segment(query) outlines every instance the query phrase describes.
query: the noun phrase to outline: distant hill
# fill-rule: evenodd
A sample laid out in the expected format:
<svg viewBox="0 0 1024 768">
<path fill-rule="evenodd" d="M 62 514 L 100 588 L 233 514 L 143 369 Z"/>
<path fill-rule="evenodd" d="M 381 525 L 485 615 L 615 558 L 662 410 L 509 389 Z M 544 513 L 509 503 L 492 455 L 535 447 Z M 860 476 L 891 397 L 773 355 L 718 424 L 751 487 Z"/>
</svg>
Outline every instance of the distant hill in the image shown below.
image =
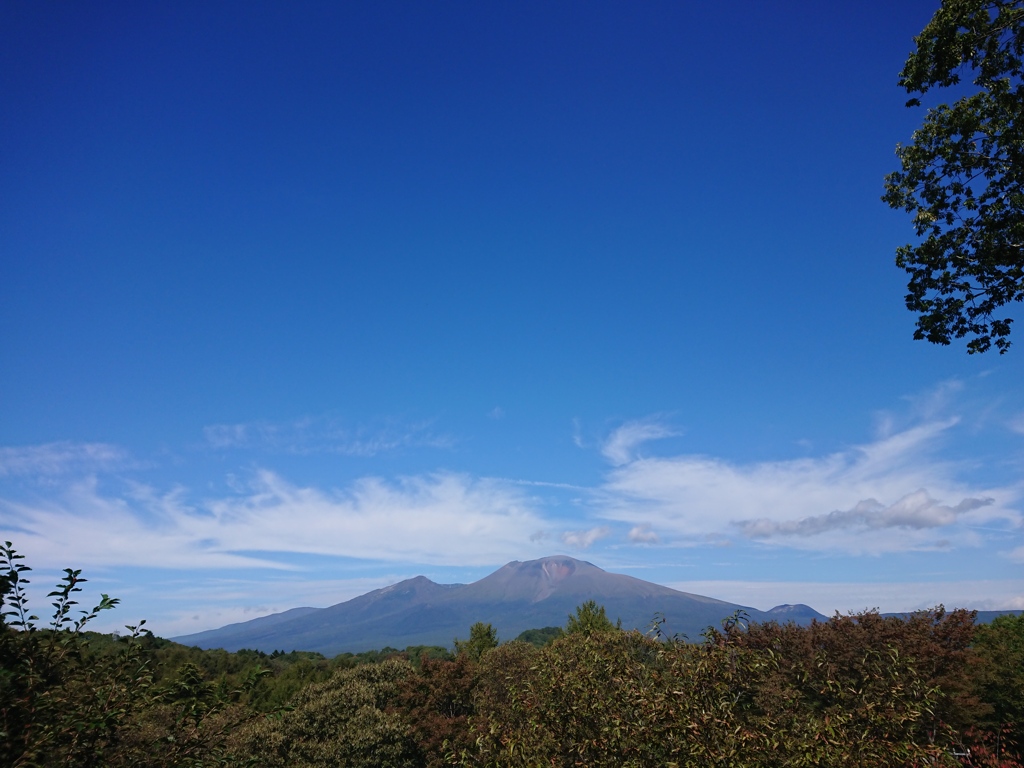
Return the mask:
<svg viewBox="0 0 1024 768">
<path fill-rule="evenodd" d="M 696 641 L 703 631 L 742 609 L 752 621 L 793 621 L 801 625 L 827 618 L 804 605 L 785 605 L 763 611 L 672 589 L 625 575 L 609 573 L 589 563 L 561 555 L 525 562 L 513 561 L 483 579 L 470 584 L 438 585 L 422 575 L 323 609 L 302 608 L 173 639 L 177 642 L 207 648 L 312 651 L 331 656 L 344 652 L 358 652 L 389 646 L 402 649 L 411 645 L 450 645 L 455 637 L 467 637 L 470 625 L 479 621 L 492 623 L 501 639 L 512 639 L 527 629 L 564 625 L 577 606 L 591 598 L 604 606 L 611 621 L 621 620 L 623 628 L 646 630 L 657 613 L 665 617 L 664 634 L 683 634 Z"/>
<path fill-rule="evenodd" d="M 1016 616 L 1021 615 L 1024 611 L 1020 610 L 1012 610 L 994 611 L 989 610 L 985 611 L 978 611 L 975 622 L 977 624 L 991 623 L 996 618 L 1003 615 L 1011 615 Z"/>
<path fill-rule="evenodd" d="M 774 620 L 781 624 L 792 622 L 801 625 L 809 624 L 813 620 L 824 620 L 827 618 L 805 604 L 784 604 L 775 607 L 766 612 L 770 619 Z"/>
<path fill-rule="evenodd" d="M 975 618 L 975 625 L 988 624 L 998 617 L 1005 615 L 1019 615 L 1024 613 L 1022 610 L 977 610 Z M 910 617 L 913 614 L 909 612 L 897 612 L 880 614 L 885 617 L 897 617 L 905 619 Z"/>
</svg>

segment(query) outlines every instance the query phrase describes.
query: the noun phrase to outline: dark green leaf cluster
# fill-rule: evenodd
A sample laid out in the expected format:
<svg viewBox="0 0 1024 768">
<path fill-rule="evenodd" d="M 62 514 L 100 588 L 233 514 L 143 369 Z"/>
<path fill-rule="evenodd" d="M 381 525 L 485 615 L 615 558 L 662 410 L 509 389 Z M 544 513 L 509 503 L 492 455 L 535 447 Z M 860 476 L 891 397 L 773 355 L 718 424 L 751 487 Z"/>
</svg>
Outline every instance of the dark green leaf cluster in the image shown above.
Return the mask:
<svg viewBox="0 0 1024 768">
<path fill-rule="evenodd" d="M 245 732 L 243 743 L 250 753 L 259 757 L 261 765 L 284 768 L 299 766 L 322 768 L 345 766 L 364 768 L 413 768 L 415 764 L 415 748 L 402 715 L 389 709 L 403 683 L 416 673 L 407 661 L 393 657 L 378 664 L 364 665 L 339 672 L 327 682 L 311 684 L 296 696 L 290 708 L 277 719 L 263 719 Z"/>
<path fill-rule="evenodd" d="M 999 616 L 990 624 L 978 628 L 973 647 L 976 658 L 975 669 L 975 681 L 979 690 L 979 697 L 991 709 L 976 720 L 978 733 L 998 734 L 999 739 L 989 746 L 999 753 L 1006 752 L 1024 757 L 1024 614 Z"/>
<path fill-rule="evenodd" d="M 536 647 L 544 647 L 565 634 L 564 630 L 560 627 L 546 627 L 542 628 L 525 630 L 516 637 L 517 641 L 527 643 Z"/>
<path fill-rule="evenodd" d="M 484 654 L 497 647 L 499 643 L 496 631 L 490 623 L 477 622 L 471 626 L 468 640 L 454 640 L 454 647 L 457 656 L 467 656 L 474 661 L 478 661 Z"/>
<path fill-rule="evenodd" d="M 920 243 L 897 249 L 897 265 L 910 273 L 906 306 L 918 316 L 914 337 L 943 345 L 967 336 L 969 353 L 987 352 L 994 344 L 1002 354 L 1008 350 L 1012 318 L 998 311 L 1006 305 L 1024 301 L 1024 82 L 1021 75 L 1024 50 L 1024 4 L 1019 0 L 943 0 L 941 7 L 915 41 L 917 46 L 905 65 L 899 83 L 910 93 L 924 94 L 936 87 L 958 87 L 963 73 L 971 73 L 973 89 L 950 105 L 940 104 L 930 109 L 909 145 L 896 147 L 902 168 L 886 177 L 885 203 L 911 214 Z M 920 106 L 920 99 L 912 97 L 907 106 Z"/>
<path fill-rule="evenodd" d="M 478 736 L 475 750 L 461 755 L 463 765 L 528 766 L 542 765 L 633 766 L 892 766 L 953 764 L 944 747 L 951 735 L 932 718 L 940 693 L 903 650 L 906 643 L 885 635 L 858 646 L 878 617 L 868 613 L 863 627 L 859 617 L 846 617 L 813 627 L 763 625 L 748 631 L 738 622 L 708 633 L 704 644 L 659 641 L 635 632 L 571 634 L 540 651 L 523 645 L 501 647 L 483 660 L 474 727 Z"/>
<path fill-rule="evenodd" d="M 151 686 L 151 674 L 138 642 L 142 624 L 132 628 L 116 654 L 94 654 L 83 628 L 102 611 L 115 607 L 118 601 L 105 595 L 92 610 L 76 610 L 76 595 L 85 581 L 76 570 L 66 569 L 63 580 L 49 596 L 54 598 L 52 621 L 46 629 L 37 626 L 38 618 L 30 613 L 24 585 L 30 582 L 25 575 L 31 570 L 8 541 L 0 549 L 0 765 L 21 766 L 69 765 L 91 766 L 108 765 L 111 756 L 117 752 L 124 724 Z"/>
<path fill-rule="evenodd" d="M 577 634 L 588 635 L 612 631 L 621 628 L 621 621 L 614 625 L 608 618 L 604 606 L 600 606 L 593 600 L 589 600 L 577 607 L 575 615 L 570 615 L 565 630 L 566 634 Z"/>
</svg>

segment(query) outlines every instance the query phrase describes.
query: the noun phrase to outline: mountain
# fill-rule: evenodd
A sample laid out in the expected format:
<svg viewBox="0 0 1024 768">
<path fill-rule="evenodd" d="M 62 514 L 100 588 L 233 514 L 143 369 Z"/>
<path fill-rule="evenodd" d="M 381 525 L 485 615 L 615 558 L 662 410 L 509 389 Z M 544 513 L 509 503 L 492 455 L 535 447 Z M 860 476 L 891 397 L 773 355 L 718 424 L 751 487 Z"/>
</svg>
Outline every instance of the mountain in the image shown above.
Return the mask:
<svg viewBox="0 0 1024 768">
<path fill-rule="evenodd" d="M 781 625 L 791 621 L 799 625 L 808 624 L 813 620 L 823 620 L 826 618 L 813 609 L 804 604 L 784 604 L 773 607 L 766 613 Z"/>
<path fill-rule="evenodd" d="M 514 561 L 472 584 L 440 585 L 421 575 L 323 609 L 302 608 L 173 639 L 177 642 L 206 648 L 315 651 L 331 656 L 344 652 L 357 652 L 385 647 L 405 648 L 411 645 L 450 645 L 455 637 L 467 637 L 472 623 L 480 621 L 492 624 L 502 639 L 512 639 L 526 629 L 563 625 L 579 604 L 592 599 L 604 606 L 611 621 L 620 619 L 623 628 L 647 630 L 656 614 L 666 618 L 661 630 L 664 634 L 683 634 L 695 641 L 703 631 L 742 609 L 752 621 L 794 621 L 802 625 L 824 617 L 806 606 L 778 606 L 768 612 L 675 590 L 625 575 L 609 573 L 591 564 L 562 555 L 524 562 Z"/>
<path fill-rule="evenodd" d="M 978 611 L 975 621 L 976 624 L 985 624 L 990 623 L 1000 616 L 1006 615 L 1017 616 L 1021 615 L 1024 611 L 1020 610 L 988 610 L 984 611 Z"/>
</svg>

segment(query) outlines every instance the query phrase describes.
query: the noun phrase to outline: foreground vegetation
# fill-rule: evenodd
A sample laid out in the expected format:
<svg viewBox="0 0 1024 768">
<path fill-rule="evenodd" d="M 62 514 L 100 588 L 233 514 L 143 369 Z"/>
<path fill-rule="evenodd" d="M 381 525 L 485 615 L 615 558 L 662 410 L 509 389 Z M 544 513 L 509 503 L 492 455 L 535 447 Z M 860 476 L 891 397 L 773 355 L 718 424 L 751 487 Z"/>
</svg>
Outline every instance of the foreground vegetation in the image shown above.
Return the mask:
<svg viewBox="0 0 1024 768">
<path fill-rule="evenodd" d="M 1004 616 L 987 626 L 975 626 L 971 612 L 934 610 L 899 619 L 871 613 L 837 617 L 808 627 L 747 624 L 738 616 L 696 644 L 660 636 L 657 619 L 647 635 L 619 630 L 593 602 L 581 606 L 564 627 L 524 633 L 524 639 L 501 644 L 490 625 L 476 624 L 451 653 L 442 648 L 414 648 L 326 658 L 314 653 L 200 651 L 154 637 L 140 624 L 119 638 L 87 632 L 88 622 L 118 603 L 105 595 L 92 610 L 79 610 L 75 599 L 84 579 L 70 569 L 52 595 L 54 612 L 48 627 L 29 614 L 24 589 L 28 569 L 8 543 L 0 554 L 0 766 L 397 766 L 895 766 L 934 765 L 1021 766 L 1024 736 L 1024 616 Z"/>
</svg>

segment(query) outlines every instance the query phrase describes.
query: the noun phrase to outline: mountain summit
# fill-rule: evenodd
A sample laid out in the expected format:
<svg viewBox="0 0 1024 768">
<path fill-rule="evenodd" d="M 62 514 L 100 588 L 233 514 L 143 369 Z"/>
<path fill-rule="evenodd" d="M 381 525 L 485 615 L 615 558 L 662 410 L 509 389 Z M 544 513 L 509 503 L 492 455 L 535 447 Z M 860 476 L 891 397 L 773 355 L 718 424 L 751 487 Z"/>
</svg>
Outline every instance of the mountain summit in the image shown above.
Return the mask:
<svg viewBox="0 0 1024 768">
<path fill-rule="evenodd" d="M 626 575 L 610 573 L 590 563 L 561 555 L 523 562 L 514 561 L 472 584 L 440 585 L 421 575 L 323 609 L 303 608 L 173 639 L 182 644 L 233 651 L 243 648 L 317 651 L 329 655 L 388 647 L 404 648 L 411 645 L 450 645 L 455 637 L 466 637 L 470 626 L 477 621 L 492 623 L 502 639 L 512 639 L 526 629 L 563 625 L 579 604 L 592 599 L 604 606 L 611 621 L 621 620 L 623 629 L 647 629 L 657 613 L 666 619 L 661 631 L 696 639 L 707 626 L 718 626 L 723 619 L 742 609 L 752 621 L 789 620 L 807 624 L 813 618 L 826 618 L 803 606 L 793 612 L 777 608 L 767 612 L 672 589 Z"/>
</svg>

